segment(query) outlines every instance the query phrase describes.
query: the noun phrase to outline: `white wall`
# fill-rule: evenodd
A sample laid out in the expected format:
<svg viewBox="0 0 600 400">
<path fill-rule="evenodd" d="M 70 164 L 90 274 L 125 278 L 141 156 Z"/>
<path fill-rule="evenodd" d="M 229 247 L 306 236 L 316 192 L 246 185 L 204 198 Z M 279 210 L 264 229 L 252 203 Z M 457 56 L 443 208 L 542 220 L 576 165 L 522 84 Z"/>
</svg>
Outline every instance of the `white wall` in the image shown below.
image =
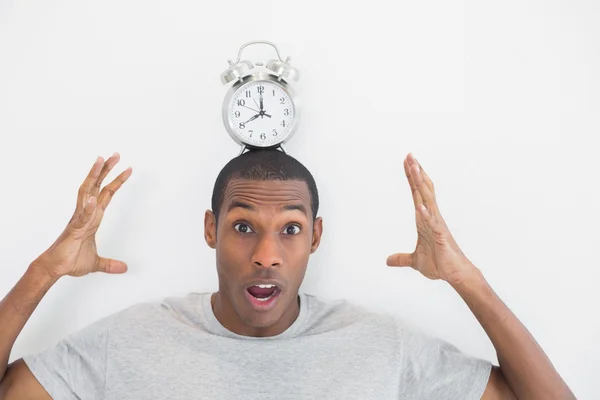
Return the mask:
<svg viewBox="0 0 600 400">
<path fill-rule="evenodd" d="M 597 145 L 600 125 L 600 5 L 593 1 L 417 2 L 372 1 L 359 6 L 348 2 L 298 1 L 256 2 L 238 1 L 84 1 L 22 2 L 6 0 L 0 3 L 0 295 L 7 293 L 33 259 L 51 244 L 71 217 L 78 187 L 96 157 L 121 152 L 119 171 L 131 165 L 135 173 L 111 204 L 99 234 L 100 254 L 128 261 L 131 270 L 124 276 L 97 275 L 62 280 L 44 299 L 17 342 L 11 359 L 49 346 L 67 333 L 136 302 L 216 288 L 214 253 L 203 241 L 203 213 L 208 207 L 216 173 L 239 149 L 224 131 L 220 111 L 225 90 L 218 77 L 246 40 L 272 39 L 303 73 L 296 87 L 304 102 L 303 123 L 287 149 L 314 173 L 320 189 L 325 230 L 321 248 L 311 259 L 303 290 L 329 298 L 344 297 L 373 309 L 392 312 L 478 356 L 495 360 L 493 346 L 459 297 L 444 283 L 430 281 L 411 270 L 386 268 L 385 257 L 394 252 L 412 251 L 416 238 L 412 202 L 401 164 L 406 153 L 413 151 L 436 183 L 441 210 L 464 252 L 477 264 L 498 293 L 535 336 L 578 397 L 592 400 L 600 390 L 596 373 L 600 359 L 598 228 L 600 224 Z M 249 58 L 273 57 L 269 48 L 246 49 Z"/>
</svg>

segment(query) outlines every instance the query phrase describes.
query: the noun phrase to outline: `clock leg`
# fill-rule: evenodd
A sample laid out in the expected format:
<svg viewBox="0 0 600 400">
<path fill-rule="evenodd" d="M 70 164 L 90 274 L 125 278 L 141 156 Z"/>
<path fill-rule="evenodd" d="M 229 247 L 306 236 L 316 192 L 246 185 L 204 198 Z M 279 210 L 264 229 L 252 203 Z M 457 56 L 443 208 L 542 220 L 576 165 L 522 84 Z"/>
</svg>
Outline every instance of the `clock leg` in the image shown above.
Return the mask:
<svg viewBox="0 0 600 400">
<path fill-rule="evenodd" d="M 241 145 L 241 147 L 240 151 L 238 155 L 239 157 L 246 149 L 246 145 Z"/>
</svg>

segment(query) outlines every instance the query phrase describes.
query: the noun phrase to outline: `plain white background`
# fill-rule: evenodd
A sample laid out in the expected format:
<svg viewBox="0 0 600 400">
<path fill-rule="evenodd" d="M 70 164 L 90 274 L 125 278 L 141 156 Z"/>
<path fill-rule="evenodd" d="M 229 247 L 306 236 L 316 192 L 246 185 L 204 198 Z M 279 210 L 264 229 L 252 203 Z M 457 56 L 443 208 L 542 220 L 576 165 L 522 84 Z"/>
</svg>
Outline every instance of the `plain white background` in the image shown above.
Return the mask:
<svg viewBox="0 0 600 400">
<path fill-rule="evenodd" d="M 151 1 L 85 1 L 21 2 L 6 0 L 0 3 L 0 295 L 8 292 L 30 263 L 55 240 L 71 216 L 79 186 L 97 156 L 119 151 L 123 159 L 109 178 L 131 165 L 134 175 L 115 198 L 106 215 L 98 237 L 100 254 L 127 261 L 130 271 L 122 276 L 97 275 L 61 280 L 44 299 L 16 343 L 10 360 L 51 345 L 64 335 L 134 303 L 194 291 L 213 291 L 217 284 L 213 251 L 203 241 L 203 218 L 218 170 L 239 151 L 224 129 L 220 112 L 225 90 L 218 77 L 244 42 L 260 39 L 272 40 L 303 74 L 295 87 L 303 99 L 303 121 L 287 149 L 313 172 L 320 188 L 324 235 L 320 250 L 311 257 L 303 290 L 329 299 L 346 298 L 374 310 L 393 313 L 473 355 L 496 361 L 494 349 L 468 308 L 446 283 L 428 280 L 410 269 L 390 269 L 384 265 L 388 254 L 413 251 L 416 238 L 412 200 L 402 167 L 404 155 L 413 151 L 435 182 L 441 210 L 463 251 L 483 272 L 495 290 L 535 336 L 579 399 L 595 399 L 600 389 L 596 373 L 600 359 L 600 332 L 597 246 L 600 238 L 598 134 L 600 126 L 600 7 L 595 1 L 415 2 L 372 1 L 365 3 L 310 1 L 245 2 Z M 243 55 L 258 62 L 275 56 L 271 48 L 249 47 Z"/>
</svg>

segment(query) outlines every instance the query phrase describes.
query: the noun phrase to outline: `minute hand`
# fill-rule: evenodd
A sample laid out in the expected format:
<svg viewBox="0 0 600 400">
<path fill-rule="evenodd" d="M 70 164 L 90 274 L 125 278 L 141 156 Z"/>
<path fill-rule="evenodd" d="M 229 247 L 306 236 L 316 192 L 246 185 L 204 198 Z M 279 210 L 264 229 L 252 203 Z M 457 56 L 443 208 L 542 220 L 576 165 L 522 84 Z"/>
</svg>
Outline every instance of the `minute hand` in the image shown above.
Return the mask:
<svg viewBox="0 0 600 400">
<path fill-rule="evenodd" d="M 262 93 L 261 92 L 260 99 L 260 110 L 259 112 L 261 116 L 266 116 L 270 118 L 271 118 L 271 115 L 265 113 L 263 99 Z"/>
<path fill-rule="evenodd" d="M 271 118 L 271 115 L 267 114 L 266 113 L 264 109 L 263 101 L 263 97 L 261 92 L 260 101 L 260 114 L 268 117 Z"/>
</svg>

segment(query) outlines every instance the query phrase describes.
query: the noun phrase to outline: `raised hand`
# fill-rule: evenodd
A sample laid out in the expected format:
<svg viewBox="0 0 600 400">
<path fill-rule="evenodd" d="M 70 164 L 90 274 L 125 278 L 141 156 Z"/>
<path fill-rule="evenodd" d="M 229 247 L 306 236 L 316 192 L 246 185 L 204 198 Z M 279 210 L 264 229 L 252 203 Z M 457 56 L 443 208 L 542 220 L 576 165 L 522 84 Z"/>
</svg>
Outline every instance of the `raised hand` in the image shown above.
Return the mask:
<svg viewBox="0 0 600 400">
<path fill-rule="evenodd" d="M 404 161 L 404 167 L 407 179 L 412 192 L 416 215 L 416 222 L 418 237 L 415 251 L 409 254 L 405 253 L 399 253 L 389 256 L 387 260 L 387 265 L 397 267 L 409 266 L 417 270 L 430 279 L 441 279 L 451 283 L 460 283 L 467 275 L 475 270 L 475 266 L 468 260 L 455 241 L 439 211 L 435 194 L 434 186 L 431 180 L 414 157 L 410 153 Z"/>
<path fill-rule="evenodd" d="M 105 162 L 101 156 L 96 161 L 79 189 L 75 211 L 71 219 L 62 233 L 54 243 L 32 263 L 33 266 L 41 268 L 56 278 L 67 275 L 74 276 L 82 276 L 92 272 L 123 273 L 127 270 L 127 266 L 124 262 L 100 257 L 97 252 L 95 236 L 103 217 L 105 211 L 115 194 L 131 175 L 132 169 L 128 168 L 102 189 L 100 189 L 104 179 L 118 162 L 121 157 L 116 153 Z"/>
</svg>

